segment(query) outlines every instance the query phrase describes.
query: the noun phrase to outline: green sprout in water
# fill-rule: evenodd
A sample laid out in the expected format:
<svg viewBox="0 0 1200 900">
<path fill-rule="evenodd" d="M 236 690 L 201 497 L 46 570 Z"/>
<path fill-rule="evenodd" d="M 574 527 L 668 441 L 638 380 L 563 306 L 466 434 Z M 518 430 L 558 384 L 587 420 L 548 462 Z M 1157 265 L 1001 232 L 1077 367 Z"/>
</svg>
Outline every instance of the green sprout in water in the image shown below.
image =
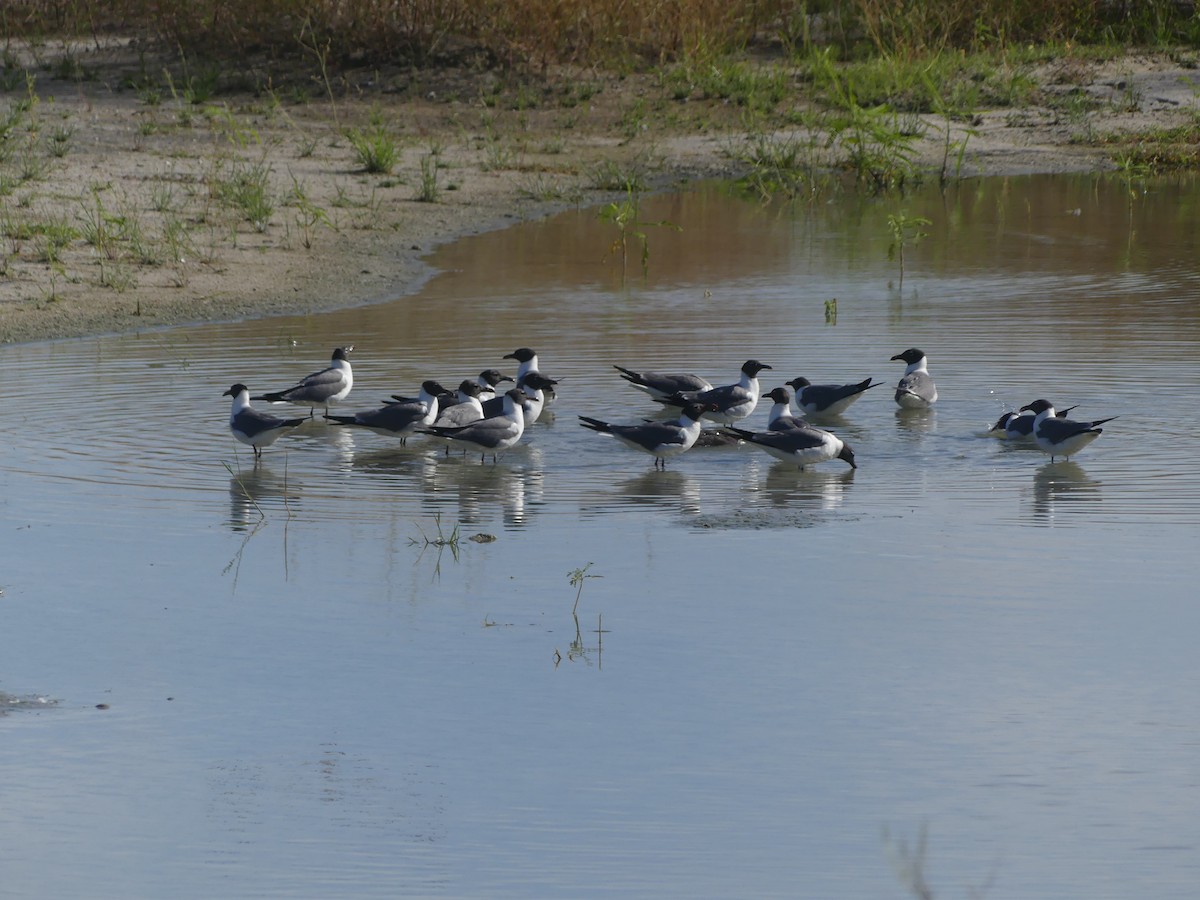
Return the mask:
<svg viewBox="0 0 1200 900">
<path fill-rule="evenodd" d="M 887 219 L 892 235 L 892 240 L 888 248 L 888 260 L 898 259 L 900 264 L 900 275 L 898 289 L 902 290 L 905 271 L 905 248 L 909 245 L 916 246 L 928 233 L 921 229 L 932 224 L 932 220 L 922 217 L 911 217 L 903 211 L 895 215 L 888 215 Z"/>
<path fill-rule="evenodd" d="M 578 605 L 584 584 L 586 579 L 603 578 L 599 575 L 587 574 L 594 562 L 589 562 L 584 566 L 568 572 L 570 585 L 577 588 L 577 593 L 573 609 L 573 615 L 577 614 Z"/>
<path fill-rule="evenodd" d="M 619 233 L 610 246 L 610 253 L 620 253 L 622 277 L 623 279 L 627 270 L 627 263 L 630 240 L 636 240 L 640 245 L 641 249 L 640 260 L 644 277 L 648 272 L 649 252 L 649 239 L 644 229 L 648 226 L 668 227 L 681 232 L 681 227 L 665 220 L 656 222 L 643 222 L 640 218 L 640 187 L 632 178 L 625 181 L 625 199 L 608 203 L 599 210 L 599 218 L 616 226 Z"/>
</svg>

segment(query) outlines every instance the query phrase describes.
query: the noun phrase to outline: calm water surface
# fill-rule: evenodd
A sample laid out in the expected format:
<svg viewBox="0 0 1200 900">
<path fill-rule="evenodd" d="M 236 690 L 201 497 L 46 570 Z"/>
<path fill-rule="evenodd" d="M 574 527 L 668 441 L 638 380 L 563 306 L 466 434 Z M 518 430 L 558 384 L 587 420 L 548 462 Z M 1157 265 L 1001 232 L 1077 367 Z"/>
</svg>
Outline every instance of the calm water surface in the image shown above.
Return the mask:
<svg viewBox="0 0 1200 900">
<path fill-rule="evenodd" d="M 1135 196 L 1105 178 L 988 179 L 896 200 L 839 199 L 813 206 L 756 206 L 712 190 L 654 199 L 644 216 L 683 227 L 650 229 L 650 274 L 622 277 L 605 252 L 613 233 L 588 210 L 464 241 L 438 254 L 439 275 L 415 298 L 327 315 L 0 348 L 10 400 L 3 409 L 0 715 L 0 896 L 906 897 L 897 866 L 925 834 L 924 876 L 939 896 L 1192 897 L 1200 880 L 1200 663 L 1195 652 L 1200 501 L 1195 415 L 1200 378 L 1200 192 L 1194 182 L 1153 182 Z M 892 355 L 914 344 L 926 350 L 943 398 L 930 414 L 898 414 L 887 386 L 870 392 L 834 427 L 856 447 L 859 470 L 835 463 L 798 473 L 749 448 L 696 450 L 656 474 L 647 458 L 577 427 L 577 414 L 631 422 L 655 409 L 616 377 L 611 365 L 694 371 L 725 383 L 750 356 L 772 364 L 765 387 L 802 374 L 817 382 L 899 378 Z M 236 380 L 267 391 L 321 366 L 335 344 L 354 344 L 355 409 L 435 377 L 451 385 L 529 344 L 562 390 L 552 414 L 497 465 L 314 423 L 269 449 L 260 467 L 228 434 L 226 388 Z M 999 413 L 1044 396 L 1086 418 L 1120 416 L 1070 464 L 985 436 Z M 929 217 L 929 237 L 908 252 L 903 290 L 888 252 L 888 214 Z M 457 548 L 426 544 L 439 530 L 460 537 Z M 568 574 L 589 564 L 578 604 Z"/>
</svg>

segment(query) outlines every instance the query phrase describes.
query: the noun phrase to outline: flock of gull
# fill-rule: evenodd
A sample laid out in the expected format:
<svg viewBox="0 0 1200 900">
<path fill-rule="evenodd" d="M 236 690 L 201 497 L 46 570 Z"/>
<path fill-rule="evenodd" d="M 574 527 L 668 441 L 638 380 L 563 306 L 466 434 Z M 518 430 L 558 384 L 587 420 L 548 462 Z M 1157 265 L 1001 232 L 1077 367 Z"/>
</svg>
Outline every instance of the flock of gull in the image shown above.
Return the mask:
<svg viewBox="0 0 1200 900">
<path fill-rule="evenodd" d="M 326 420 L 338 426 L 357 427 L 402 440 L 419 433 L 458 444 L 493 457 L 516 444 L 554 398 L 557 381 L 540 373 L 537 353 L 524 347 L 502 357 L 519 363 L 515 378 L 490 367 L 451 392 L 434 380 L 423 381 L 418 397 L 393 395 L 376 408 L 347 415 L 331 414 L 330 409 L 346 400 L 354 384 L 347 348 L 336 348 L 330 366 L 307 376 L 288 389 L 252 396 L 245 384 L 235 383 L 224 395 L 233 397 L 229 425 L 234 438 L 252 448 L 257 462 L 264 448 L 313 417 L 320 407 Z M 809 421 L 836 418 L 868 390 L 882 384 L 869 378 L 854 384 L 813 384 L 801 376 L 763 394 L 758 375 L 772 366 L 753 359 L 744 362 L 738 382 L 717 386 L 694 374 L 639 371 L 615 366 L 621 378 L 666 408 L 679 410 L 677 418 L 618 424 L 580 415 L 580 425 L 654 457 L 656 468 L 700 443 L 742 441 L 801 468 L 838 458 L 857 469 L 854 451 L 843 439 Z M 1100 426 L 1115 417 L 1091 421 L 1074 421 L 1040 398 L 1016 411 L 1005 413 L 990 431 L 1010 440 L 1031 440 L 1052 459 L 1075 455 L 1103 433 Z M 939 395 L 923 350 L 911 348 L 890 358 L 907 366 L 893 393 L 901 409 L 929 409 Z M 308 417 L 282 418 L 254 409 L 251 400 L 310 407 Z M 736 426 L 752 414 L 762 398 L 772 400 L 766 431 L 756 432 Z M 717 422 L 717 428 L 704 430 L 704 421 Z M 506 381 L 515 386 L 501 392 Z M 793 413 L 793 397 L 799 414 Z"/>
</svg>

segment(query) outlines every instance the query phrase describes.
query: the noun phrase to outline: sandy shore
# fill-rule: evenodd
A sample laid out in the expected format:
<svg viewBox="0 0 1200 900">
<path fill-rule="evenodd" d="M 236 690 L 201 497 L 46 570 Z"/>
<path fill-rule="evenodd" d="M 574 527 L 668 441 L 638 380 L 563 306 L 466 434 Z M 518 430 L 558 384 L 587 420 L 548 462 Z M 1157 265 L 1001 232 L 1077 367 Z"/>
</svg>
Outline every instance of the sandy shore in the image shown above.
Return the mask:
<svg viewBox="0 0 1200 900">
<path fill-rule="evenodd" d="M 0 342 L 19 342 L 138 330 L 176 324 L 325 310 L 406 294 L 430 274 L 422 259 L 438 243 L 605 198 L 604 177 L 635 172 L 655 189 L 737 174 L 727 151 L 741 135 L 736 112 L 693 103 L 686 116 L 631 118 L 629 112 L 657 96 L 651 78 L 596 81 L 582 102 L 532 104 L 527 108 L 492 106 L 476 88 L 445 100 L 435 91 L 395 98 L 386 91 L 358 100 L 288 102 L 276 96 L 218 96 L 206 101 L 120 86 L 116 78 L 64 82 L 40 76 L 30 90 L 0 95 L 0 107 L 15 123 L 0 161 L 0 214 L 5 235 L 0 252 Z M 1098 170 L 1112 167 L 1095 143 L 1079 137 L 1172 124 L 1196 115 L 1198 75 L 1163 58 L 1129 58 L 1072 72 L 1071 83 L 1102 102 L 1085 120 L 1069 120 L 1050 106 L 983 113 L 970 126 L 964 175 L 994 175 Z M 383 129 L 400 152 L 390 174 L 367 174 L 346 133 L 346 128 Z M 931 167 L 942 159 L 941 137 L 931 130 L 920 151 Z M 244 197 L 261 185 L 257 219 Z M 1041 76 L 1052 93 L 1058 76 L 1051 66 Z"/>
</svg>

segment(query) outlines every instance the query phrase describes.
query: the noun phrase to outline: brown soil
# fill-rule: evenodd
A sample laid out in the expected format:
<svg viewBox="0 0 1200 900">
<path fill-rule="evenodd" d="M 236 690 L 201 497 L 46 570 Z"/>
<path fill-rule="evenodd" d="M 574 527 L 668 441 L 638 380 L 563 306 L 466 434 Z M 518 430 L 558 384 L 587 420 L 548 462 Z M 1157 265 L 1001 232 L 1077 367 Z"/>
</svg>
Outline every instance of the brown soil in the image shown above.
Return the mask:
<svg viewBox="0 0 1200 900">
<path fill-rule="evenodd" d="M 652 77 L 580 76 L 536 97 L 497 91 L 489 76 L 421 82 L 405 75 L 336 100 L 222 93 L 201 103 L 123 86 L 120 71 L 82 80 L 57 80 L 40 70 L 32 93 L 23 82 L 0 94 L 0 119 L 28 98 L 0 174 L 0 342 L 26 341 L 138 330 L 173 324 L 330 309 L 405 294 L 428 274 L 421 260 L 437 243 L 606 197 L 596 172 L 639 173 L 655 188 L 738 174 L 727 150 L 743 137 L 740 112 L 719 102 L 667 100 Z M 1067 119 L 1056 105 L 984 113 L 972 125 L 963 174 L 999 175 L 1112 168 L 1096 145 L 1079 137 L 1169 125 L 1195 117 L 1197 75 L 1162 58 L 1129 57 L 1107 64 L 1073 63 L 1070 73 L 1050 65 L 1040 74 L 1045 96 L 1079 87 L 1103 102 L 1085 118 Z M 397 137 L 402 152 L 390 175 L 367 175 L 344 132 L 347 127 L 370 128 L 373 119 Z M 266 173 L 271 212 L 261 231 L 222 194 L 253 173 Z M 422 160 L 437 162 L 437 197 L 422 202 Z M 931 131 L 920 152 L 935 171 L 943 158 L 940 136 Z M 70 232 L 62 246 L 52 247 L 53 232 Z"/>
</svg>

